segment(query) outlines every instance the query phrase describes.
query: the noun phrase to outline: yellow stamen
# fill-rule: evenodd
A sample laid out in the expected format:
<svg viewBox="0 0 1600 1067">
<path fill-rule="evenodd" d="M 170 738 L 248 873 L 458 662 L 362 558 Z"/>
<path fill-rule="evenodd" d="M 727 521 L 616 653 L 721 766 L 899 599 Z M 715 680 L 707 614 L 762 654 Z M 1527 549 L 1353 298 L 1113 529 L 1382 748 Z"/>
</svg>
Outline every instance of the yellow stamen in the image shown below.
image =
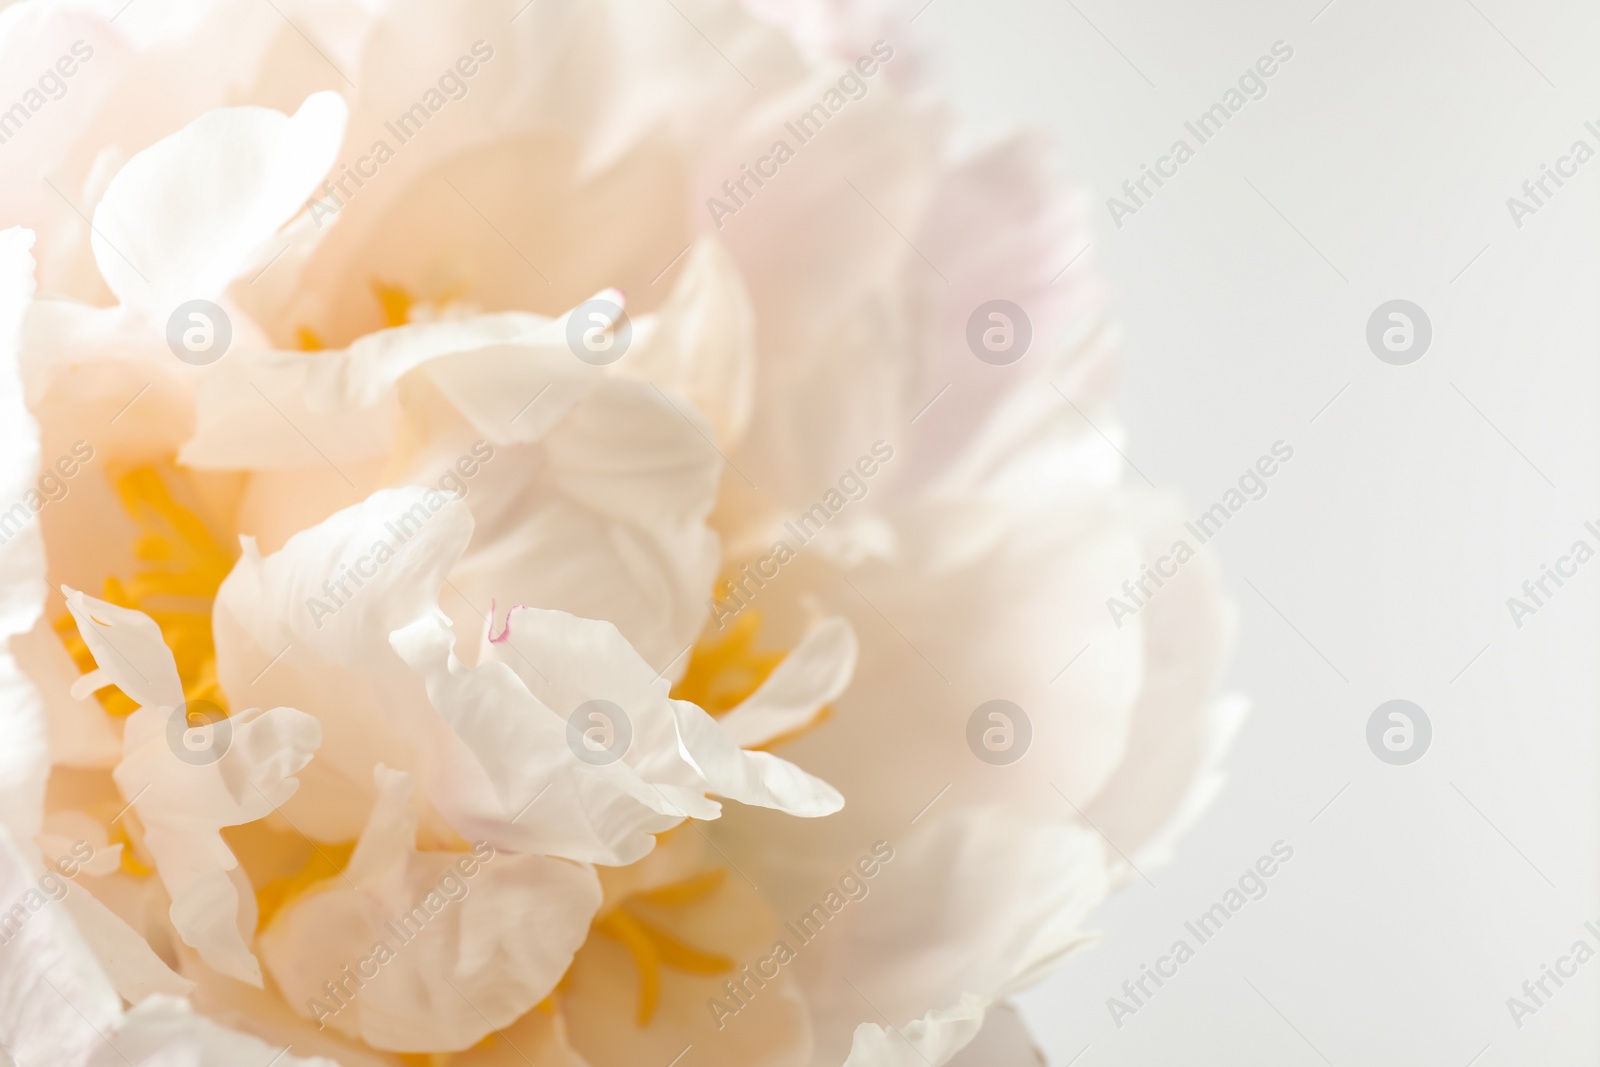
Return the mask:
<svg viewBox="0 0 1600 1067">
<path fill-rule="evenodd" d="M 652 940 L 663 966 L 687 973 L 706 975 L 715 975 L 732 970 L 734 965 L 731 959 L 719 954 L 703 952 L 673 937 L 664 931 L 630 914 L 629 919 Z"/>
<path fill-rule="evenodd" d="M 636 1022 L 641 1028 L 649 1024 L 659 1000 L 660 988 L 660 957 L 650 937 L 619 907 L 597 923 L 598 930 L 622 942 L 632 955 L 640 980 L 640 990 Z"/>
<path fill-rule="evenodd" d="M 299 350 L 304 351 L 320 351 L 326 347 L 319 335 L 311 327 L 301 326 L 296 329 L 296 343 Z"/>
<path fill-rule="evenodd" d="M 757 650 L 754 645 L 762 624 L 761 614 L 752 608 L 742 613 L 725 633 L 712 640 L 696 644 L 683 677 L 671 691 L 671 697 L 695 702 L 715 718 L 726 714 L 754 693 L 786 656 L 784 652 Z M 812 719 L 791 731 L 750 748 L 763 751 L 770 751 L 812 730 L 832 716 L 831 704 L 820 709 Z"/>
<path fill-rule="evenodd" d="M 386 326 L 391 327 L 406 325 L 409 321 L 410 312 L 415 300 L 409 292 L 402 287 L 374 279 L 370 283 L 373 292 L 378 300 L 382 310 Z"/>
<path fill-rule="evenodd" d="M 313 848 L 304 866 L 295 874 L 271 880 L 256 890 L 258 913 L 257 931 L 263 930 L 278 911 L 292 899 L 302 894 L 317 883 L 337 876 L 347 866 L 355 845 L 354 841 L 340 844 L 324 844 Z"/>
<path fill-rule="evenodd" d="M 641 1028 L 649 1024 L 659 1003 L 662 967 L 691 974 L 714 975 L 731 971 L 735 965 L 729 957 L 703 951 L 683 942 L 628 910 L 624 902 L 595 924 L 596 930 L 621 942 L 629 951 L 639 974 L 640 990 L 636 1021 Z M 631 896 L 628 900 L 637 900 L 659 905 L 679 906 L 702 901 L 720 886 L 726 875 L 723 869 L 714 869 L 689 878 Z"/>
<path fill-rule="evenodd" d="M 684 675 L 670 693 L 673 698 L 692 701 L 714 716 L 725 714 L 755 692 L 782 660 L 785 652 L 757 651 L 753 646 L 762 624 L 760 612 L 749 610 L 739 616 L 726 633 L 709 642 L 696 644 Z"/>
<path fill-rule="evenodd" d="M 154 869 L 142 861 L 137 854 L 135 835 L 142 842 L 142 831 L 138 825 L 136 812 L 128 811 L 111 823 L 108 830 L 108 845 L 122 845 L 119 864 L 120 869 L 124 872 L 137 877 L 146 877 L 154 873 Z"/>
<path fill-rule="evenodd" d="M 117 478 L 114 485 L 123 507 L 140 530 L 133 551 L 140 565 L 131 579 L 107 578 L 102 595 L 106 601 L 147 613 L 157 624 L 175 659 L 187 702 L 208 701 L 226 714 L 227 704 L 216 677 L 215 652 L 211 629 L 211 606 L 217 590 L 231 568 L 234 556 L 219 543 L 199 515 L 175 501 L 159 473 L 152 467 L 140 467 Z M 96 666 L 69 613 L 55 620 L 53 626 L 80 670 L 89 671 Z M 96 694 L 109 714 L 126 715 L 136 709 L 133 701 L 112 686 Z"/>
<path fill-rule="evenodd" d="M 726 868 L 713 868 L 701 874 L 654 889 L 634 894 L 634 898 L 651 904 L 671 906 L 697 902 L 714 892 L 725 880 L 727 873 Z"/>
</svg>

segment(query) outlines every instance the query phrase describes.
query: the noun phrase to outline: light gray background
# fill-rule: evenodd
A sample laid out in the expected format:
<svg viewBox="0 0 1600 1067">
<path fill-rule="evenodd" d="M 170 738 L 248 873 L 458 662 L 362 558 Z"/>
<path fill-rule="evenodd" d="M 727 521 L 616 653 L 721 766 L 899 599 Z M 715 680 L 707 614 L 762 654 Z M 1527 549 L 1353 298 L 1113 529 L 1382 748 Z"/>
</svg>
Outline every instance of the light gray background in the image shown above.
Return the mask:
<svg viewBox="0 0 1600 1067">
<path fill-rule="evenodd" d="M 1067 0 L 935 0 L 915 21 L 934 44 L 939 76 L 978 135 L 1034 124 L 1055 135 L 1066 172 L 1094 194 L 1093 252 L 1127 339 L 1120 399 L 1133 463 L 1199 510 L 1280 437 L 1293 444 L 1296 458 L 1211 545 L 1241 617 L 1228 688 L 1248 693 L 1254 706 L 1229 759 L 1230 782 L 1167 864 L 1096 913 L 1102 942 L 1020 1001 L 1056 1067 L 1123 1065 L 1571 1065 L 1600 1063 L 1600 959 L 1591 962 L 1518 1030 L 1505 1001 L 1581 936 L 1597 905 L 1596 662 L 1600 559 L 1592 562 L 1519 631 L 1504 603 L 1597 520 L 1598 157 L 1518 230 L 1505 201 L 1581 137 L 1600 150 L 1584 120 L 1600 120 L 1600 9 L 1592 4 L 1490 0 L 1298 0 L 1294 3 Z M 1141 212 L 1116 230 L 1103 203 L 1281 38 L 1295 57 Z M 1261 901 L 1250 903 L 1119 1031 L 1105 1005 L 1279 838 L 1296 850 Z M 1401 696 L 1422 705 L 1435 726 L 1431 751 L 1410 767 L 1385 766 L 1365 747 L 1365 722 L 1378 703 Z M 1363 341 L 1368 314 L 1397 296 L 1419 302 L 1434 323 L 1433 348 L 1409 368 L 1379 363 Z"/>
</svg>

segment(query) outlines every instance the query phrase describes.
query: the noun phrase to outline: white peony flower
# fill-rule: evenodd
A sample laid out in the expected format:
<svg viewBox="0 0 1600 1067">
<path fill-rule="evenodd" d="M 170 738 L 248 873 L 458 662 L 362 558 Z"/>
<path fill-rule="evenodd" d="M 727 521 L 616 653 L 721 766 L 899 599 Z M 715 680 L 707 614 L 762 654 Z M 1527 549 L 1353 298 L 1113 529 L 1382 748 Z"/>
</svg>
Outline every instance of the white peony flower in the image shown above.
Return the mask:
<svg viewBox="0 0 1600 1067">
<path fill-rule="evenodd" d="M 868 1067 L 948 1062 L 975 1040 L 994 1063 L 1029 1046 L 1005 1000 L 1085 943 L 1084 919 L 1109 891 L 1161 860 L 1211 793 L 1241 705 L 1212 695 L 1229 619 L 1204 561 L 1191 562 L 1128 618 L 1107 617 L 1105 598 L 1171 543 L 1176 506 L 1124 480 L 1108 398 L 1117 344 L 1083 264 L 1084 223 L 1025 136 L 958 158 L 902 15 L 873 4 L 476 0 L 457 5 L 23 0 L 0 20 L 0 688 L 0 1049 L 14 1063 L 582 1065 L 677 1062 Z"/>
</svg>

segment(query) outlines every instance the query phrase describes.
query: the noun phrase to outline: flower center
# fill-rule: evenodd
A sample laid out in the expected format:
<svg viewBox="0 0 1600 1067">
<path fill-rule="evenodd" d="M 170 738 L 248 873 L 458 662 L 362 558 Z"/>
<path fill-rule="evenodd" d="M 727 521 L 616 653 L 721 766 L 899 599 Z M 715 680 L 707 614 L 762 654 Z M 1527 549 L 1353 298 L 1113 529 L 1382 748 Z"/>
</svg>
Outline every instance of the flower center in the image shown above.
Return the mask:
<svg viewBox="0 0 1600 1067">
<path fill-rule="evenodd" d="M 695 702 L 714 717 L 719 717 L 734 709 L 762 685 L 787 655 L 784 651 L 760 650 L 754 646 L 762 624 L 761 612 L 751 609 L 740 614 L 721 636 L 695 643 L 684 677 L 670 691 L 670 697 Z M 833 708 L 829 705 L 820 709 L 816 715 L 795 730 L 751 747 L 758 750 L 770 751 L 816 728 L 831 717 Z"/>
<path fill-rule="evenodd" d="M 373 279 L 369 284 L 382 312 L 385 327 L 390 328 L 409 324 L 412 307 L 417 302 L 408 290 L 400 286 Z M 297 348 L 302 351 L 321 351 L 327 347 L 321 336 L 309 326 L 302 325 L 297 327 L 295 332 Z"/>
<path fill-rule="evenodd" d="M 357 842 L 350 842 L 313 845 L 304 865 L 295 873 L 270 880 L 257 889 L 255 894 L 258 912 L 257 931 L 264 930 L 276 913 L 292 900 L 304 893 L 313 886 L 339 875 L 348 864 Z"/>
<path fill-rule="evenodd" d="M 217 589 L 233 565 L 233 556 L 222 546 L 195 512 L 176 502 L 155 467 L 145 466 L 128 471 L 112 483 L 123 507 L 139 529 L 133 551 L 139 566 L 127 582 L 112 575 L 105 580 L 101 598 L 111 603 L 144 612 L 156 622 L 175 661 L 186 704 L 203 701 L 227 715 L 227 704 L 216 677 L 215 652 L 211 627 L 211 608 Z M 121 869 L 137 877 L 148 877 L 154 871 L 137 856 L 143 841 L 135 812 L 129 811 L 108 828 L 112 844 L 123 844 Z M 88 673 L 97 666 L 70 613 L 64 613 L 51 624 L 80 672 Z M 137 709 L 137 704 L 116 686 L 106 686 L 95 693 L 108 715 L 125 716 Z"/>
<path fill-rule="evenodd" d="M 696 703 L 715 718 L 725 714 L 754 693 L 787 654 L 781 651 L 761 651 L 754 647 L 762 622 L 759 611 L 751 610 L 741 614 L 721 636 L 709 641 L 695 643 L 685 675 L 671 690 L 670 697 Z"/>
<path fill-rule="evenodd" d="M 139 529 L 133 552 L 138 563 L 134 575 L 126 581 L 113 575 L 105 580 L 102 598 L 110 603 L 142 611 L 155 621 L 174 656 L 186 702 L 204 701 L 226 714 L 228 704 L 217 680 L 211 620 L 212 603 L 218 588 L 232 567 L 235 558 L 213 535 L 202 519 L 192 510 L 176 502 L 155 467 L 145 466 L 126 472 L 113 484 L 124 509 Z M 85 672 L 95 669 L 95 662 L 71 615 L 64 613 L 52 623 L 78 668 Z M 112 685 L 96 694 L 109 714 L 124 716 L 136 709 L 134 701 Z"/>
</svg>

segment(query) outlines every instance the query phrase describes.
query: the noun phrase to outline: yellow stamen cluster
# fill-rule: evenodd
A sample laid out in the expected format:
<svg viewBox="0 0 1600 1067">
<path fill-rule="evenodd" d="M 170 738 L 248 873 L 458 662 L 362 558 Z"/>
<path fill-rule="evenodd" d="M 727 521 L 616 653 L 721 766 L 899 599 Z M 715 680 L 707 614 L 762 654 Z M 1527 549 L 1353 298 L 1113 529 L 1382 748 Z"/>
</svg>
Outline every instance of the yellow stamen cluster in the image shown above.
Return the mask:
<svg viewBox="0 0 1600 1067">
<path fill-rule="evenodd" d="M 263 930 L 278 911 L 291 900 L 317 884 L 340 874 L 347 865 L 355 847 L 355 841 L 314 846 L 304 866 L 294 874 L 270 880 L 255 891 L 258 913 L 257 930 Z"/>
<path fill-rule="evenodd" d="M 696 703 L 714 717 L 720 717 L 739 705 L 761 686 L 786 656 L 787 652 L 760 650 L 754 646 L 763 623 L 760 612 L 752 609 L 742 613 L 722 635 L 696 644 L 683 677 L 671 691 L 671 697 Z M 793 731 L 752 747 L 758 750 L 770 751 L 819 726 L 831 716 L 833 709 L 830 705 L 821 708 L 813 718 Z"/>
<path fill-rule="evenodd" d="M 670 693 L 673 698 L 694 702 L 713 716 L 722 716 L 754 693 L 784 658 L 784 651 L 758 651 L 754 645 L 762 623 L 760 612 L 751 610 L 741 614 L 724 634 L 710 641 L 696 644 L 684 675 Z"/>
<path fill-rule="evenodd" d="M 125 581 L 114 576 L 106 579 L 101 597 L 110 603 L 144 612 L 156 622 L 175 659 L 186 702 L 206 701 L 226 714 L 227 702 L 217 680 L 210 611 L 217 589 L 233 565 L 234 555 L 225 549 L 195 512 L 177 503 L 156 468 L 146 466 L 131 470 L 116 479 L 115 488 L 123 507 L 140 531 L 133 549 L 139 564 L 133 577 Z M 79 669 L 89 671 L 96 665 L 70 614 L 63 614 L 53 624 Z M 133 701 L 115 687 L 100 690 L 100 702 L 112 715 L 126 715 L 136 709 Z"/>
</svg>

